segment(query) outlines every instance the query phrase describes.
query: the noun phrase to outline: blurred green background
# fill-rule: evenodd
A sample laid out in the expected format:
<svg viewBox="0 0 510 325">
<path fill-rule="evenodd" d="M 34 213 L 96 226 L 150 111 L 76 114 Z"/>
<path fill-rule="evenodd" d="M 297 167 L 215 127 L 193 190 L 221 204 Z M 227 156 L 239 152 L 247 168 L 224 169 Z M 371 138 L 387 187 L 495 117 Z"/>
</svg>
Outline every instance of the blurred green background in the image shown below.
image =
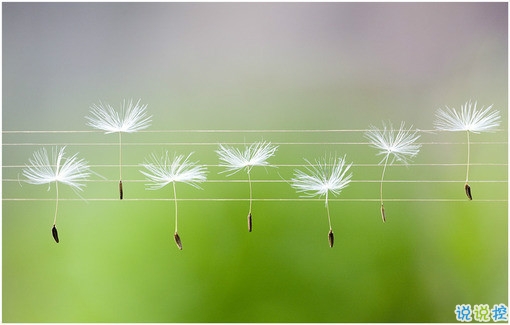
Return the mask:
<svg viewBox="0 0 510 325">
<path fill-rule="evenodd" d="M 15 322 L 455 322 L 456 304 L 508 304 L 507 76 L 508 11 L 505 3 L 3 3 L 3 117 L 2 321 Z M 432 129 L 435 110 L 446 105 L 457 108 L 470 99 L 500 110 L 503 119 L 499 132 L 471 136 L 471 183 L 474 200 L 468 203 L 464 193 L 466 142 L 465 133 L 421 133 L 422 150 L 411 165 L 388 167 L 384 189 L 387 224 L 381 222 L 378 199 L 381 168 L 375 149 L 369 147 L 361 132 L 241 132 L 245 130 L 364 130 L 371 124 L 380 126 L 382 120 L 403 121 L 425 131 Z M 21 169 L 37 148 L 68 144 L 67 153 L 79 152 L 105 180 L 93 175 L 80 199 L 71 189 L 62 186 L 57 225 L 62 242 L 55 244 L 50 234 L 55 206 L 55 189 L 22 183 Z M 240 130 L 236 132 L 199 133 L 195 132 L 136 133 L 124 135 L 123 175 L 126 201 L 118 201 L 118 136 L 100 133 L 9 133 L 4 131 L 89 131 L 85 119 L 90 105 L 102 100 L 117 106 L 123 98 L 142 98 L 154 120 L 149 130 Z M 150 153 L 164 150 L 190 153 L 209 169 L 208 180 L 201 190 L 177 183 L 179 201 L 179 231 L 185 248 L 180 252 L 173 242 L 173 201 L 135 200 L 172 198 L 171 187 L 147 192 L 138 166 Z M 328 222 L 322 200 L 302 200 L 285 181 L 293 177 L 294 166 L 331 152 L 353 161 L 353 181 L 330 206 L 336 246 L 330 250 L 327 241 Z M 244 173 L 229 177 L 218 173 L 217 143 L 248 143 L 262 139 L 282 144 L 270 162 L 279 167 L 253 169 L 254 231 L 248 234 L 246 227 L 248 189 Z"/>
</svg>

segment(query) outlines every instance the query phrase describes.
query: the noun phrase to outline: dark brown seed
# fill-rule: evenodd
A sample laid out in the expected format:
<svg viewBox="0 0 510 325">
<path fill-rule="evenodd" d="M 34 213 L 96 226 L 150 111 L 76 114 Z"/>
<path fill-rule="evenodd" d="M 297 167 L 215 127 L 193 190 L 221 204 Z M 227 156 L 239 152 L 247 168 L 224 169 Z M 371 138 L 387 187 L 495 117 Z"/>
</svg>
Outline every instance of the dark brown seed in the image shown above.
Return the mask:
<svg viewBox="0 0 510 325">
<path fill-rule="evenodd" d="M 385 224 L 386 221 L 385 210 L 383 205 L 381 205 L 381 213 L 382 219 Z"/>
<path fill-rule="evenodd" d="M 120 199 L 121 201 L 123 198 L 123 190 L 122 181 L 119 181 L 119 185 Z"/>
<path fill-rule="evenodd" d="M 252 230 L 252 216 L 251 211 L 248 215 L 247 219 L 248 223 L 248 229 L 250 233 Z"/>
<path fill-rule="evenodd" d="M 180 238 L 177 232 L 175 232 L 174 237 L 175 242 L 180 250 L 182 250 L 182 243 Z"/>
<path fill-rule="evenodd" d="M 58 243 L 59 243 L 58 233 L 57 230 L 56 225 L 53 225 L 52 229 L 52 233 L 53 237 L 57 244 Z"/>
<path fill-rule="evenodd" d="M 472 200 L 471 190 L 470 186 L 466 183 L 465 186 L 465 190 L 466 194 L 470 201 L 471 200 Z"/>
<path fill-rule="evenodd" d="M 334 244 L 334 235 L 332 230 L 330 228 L 330 232 L 329 230 L 328 236 L 329 246 L 332 248 Z"/>
</svg>

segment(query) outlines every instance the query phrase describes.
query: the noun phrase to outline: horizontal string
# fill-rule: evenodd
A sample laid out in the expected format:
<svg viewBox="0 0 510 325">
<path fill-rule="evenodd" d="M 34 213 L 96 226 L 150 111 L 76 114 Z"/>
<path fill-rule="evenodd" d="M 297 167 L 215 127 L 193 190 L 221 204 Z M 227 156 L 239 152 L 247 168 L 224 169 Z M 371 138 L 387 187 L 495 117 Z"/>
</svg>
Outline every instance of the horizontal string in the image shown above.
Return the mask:
<svg viewBox="0 0 510 325">
<path fill-rule="evenodd" d="M 140 130 L 135 133 L 330 133 L 353 132 L 366 132 L 372 129 L 298 129 L 294 130 L 290 129 L 276 129 L 272 130 L 268 129 L 258 130 L 250 129 L 252 130 L 243 130 L 221 129 L 216 130 L 212 129 L 211 130 L 203 129 L 198 129 L 194 130 Z M 47 133 L 49 134 L 54 133 L 58 134 L 69 133 L 105 133 L 105 131 L 99 130 L 3 130 L 2 133 L 7 134 L 42 134 Z M 452 131 L 429 129 L 415 129 L 417 132 L 430 133 L 452 132 Z M 493 129 L 492 132 L 507 131 L 504 129 Z M 399 131 L 399 129 L 391 129 L 388 131 Z M 463 132 L 461 131 L 453 131 L 456 132 Z M 118 133 L 117 131 L 112 133 Z"/>
<path fill-rule="evenodd" d="M 470 204 L 477 202 L 509 202 L 505 199 L 482 199 L 470 201 L 466 199 L 441 199 L 437 198 L 425 199 L 420 198 L 398 199 L 389 199 L 385 198 L 383 202 L 470 202 Z M 253 202 L 299 202 L 304 201 L 317 202 L 324 202 L 324 199 L 310 198 L 258 198 L 260 199 L 252 198 Z M 178 197 L 177 201 L 188 201 L 221 202 L 228 201 L 249 202 L 249 199 L 225 198 L 185 198 L 179 199 Z M 107 198 L 59 198 L 59 202 L 62 201 L 120 201 L 119 199 Z M 380 202 L 380 198 L 366 199 L 334 199 L 328 198 L 328 202 Z M 55 199 L 47 198 L 3 198 L 2 201 L 55 201 Z M 124 198 L 122 201 L 174 201 L 174 198 Z"/>
<path fill-rule="evenodd" d="M 465 183 L 465 180 L 404 180 L 397 180 L 385 179 L 383 183 Z M 203 182 L 206 183 L 248 183 L 248 180 L 230 179 L 209 179 Z M 287 183 L 291 181 L 275 179 L 264 180 L 256 179 L 251 179 L 251 183 Z M 504 183 L 508 182 L 508 180 L 470 180 L 469 183 Z M 93 183 L 102 183 L 117 182 L 120 180 L 110 179 L 112 180 L 105 179 L 101 179 L 95 180 L 91 179 L 87 179 L 82 182 Z M 381 179 L 366 179 L 357 180 L 355 179 L 350 181 L 353 183 L 380 183 Z M 149 180 L 141 179 L 123 179 L 122 181 L 137 183 L 145 182 L 144 183 L 150 182 Z M 8 182 L 17 182 L 24 181 L 23 179 L 5 178 L 1 181 Z"/>
<path fill-rule="evenodd" d="M 448 167 L 467 166 L 467 163 L 413 163 L 409 164 L 394 164 L 388 165 L 394 167 L 429 166 Z M 94 168 L 139 168 L 144 167 L 140 164 L 136 165 L 130 164 L 123 165 L 115 164 L 100 164 L 98 165 L 89 165 L 89 167 Z M 309 167 L 309 165 L 303 164 L 273 164 L 265 167 L 290 167 L 294 168 L 303 167 Z M 469 166 L 508 166 L 508 163 L 470 163 Z M 354 164 L 353 162 L 352 167 L 381 167 L 381 164 Z M 28 165 L 4 165 L 1 167 L 8 168 L 24 168 Z M 223 168 L 226 166 L 214 164 L 201 164 L 201 166 L 208 167 L 214 167 Z M 54 167 L 57 165 L 39 165 L 42 166 L 49 166 Z M 333 166 L 330 164 L 326 164 L 326 166 Z"/>
<path fill-rule="evenodd" d="M 174 142 L 176 143 L 168 142 L 152 142 L 136 143 L 122 142 L 122 146 L 218 146 L 219 144 L 228 145 L 246 145 L 246 143 L 238 142 Z M 3 146 L 115 146 L 119 146 L 119 142 L 101 142 L 91 143 L 69 142 L 37 143 L 33 142 L 25 143 L 18 143 L 3 143 Z M 371 146 L 371 144 L 367 142 L 270 142 L 274 145 L 279 145 L 283 146 L 292 145 L 360 145 Z M 467 145 L 467 142 L 416 142 L 416 144 L 427 145 Z M 478 142 L 474 141 L 469 143 L 472 145 L 486 145 L 490 144 L 493 145 L 508 144 L 508 141 L 488 141 Z"/>
</svg>

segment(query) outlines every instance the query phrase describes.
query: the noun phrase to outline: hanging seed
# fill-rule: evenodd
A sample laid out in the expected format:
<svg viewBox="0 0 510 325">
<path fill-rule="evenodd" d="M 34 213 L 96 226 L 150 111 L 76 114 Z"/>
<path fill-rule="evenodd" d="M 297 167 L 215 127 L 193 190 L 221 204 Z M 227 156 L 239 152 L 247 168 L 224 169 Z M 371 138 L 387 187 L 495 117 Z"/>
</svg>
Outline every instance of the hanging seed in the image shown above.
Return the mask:
<svg viewBox="0 0 510 325">
<path fill-rule="evenodd" d="M 175 232 L 174 237 L 175 242 L 180 250 L 182 250 L 182 243 L 180 238 L 177 232 Z"/>
<path fill-rule="evenodd" d="M 334 244 L 334 235 L 332 230 L 331 228 L 328 234 L 329 247 L 330 246 L 332 248 Z"/>
<path fill-rule="evenodd" d="M 119 185 L 120 199 L 121 201 L 123 198 L 123 190 L 122 181 L 119 181 Z"/>
<path fill-rule="evenodd" d="M 381 212 L 382 220 L 385 224 L 386 220 L 385 211 L 383 204 L 381 206 Z"/>
<path fill-rule="evenodd" d="M 471 190 L 470 186 L 466 183 L 465 186 L 465 190 L 466 194 L 470 201 L 471 200 L 472 200 Z"/>
<path fill-rule="evenodd" d="M 59 243 L 58 233 L 57 230 L 56 225 L 53 225 L 52 229 L 52 233 L 53 237 L 57 244 L 58 243 Z"/>
<path fill-rule="evenodd" d="M 252 216 L 251 211 L 248 215 L 247 219 L 248 223 L 248 229 L 250 233 L 252 230 Z"/>
</svg>

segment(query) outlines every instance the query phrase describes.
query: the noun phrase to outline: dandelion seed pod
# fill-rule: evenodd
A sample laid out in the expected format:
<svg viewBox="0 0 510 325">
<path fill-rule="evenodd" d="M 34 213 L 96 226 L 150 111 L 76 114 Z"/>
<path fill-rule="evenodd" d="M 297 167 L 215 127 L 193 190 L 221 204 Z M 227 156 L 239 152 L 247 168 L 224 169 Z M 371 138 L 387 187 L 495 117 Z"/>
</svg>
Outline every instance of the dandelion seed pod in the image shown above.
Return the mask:
<svg viewBox="0 0 510 325">
<path fill-rule="evenodd" d="M 119 186 L 120 200 L 124 199 L 123 198 L 123 188 L 122 181 L 119 181 Z"/>
<path fill-rule="evenodd" d="M 466 194 L 470 201 L 471 200 L 472 200 L 471 190 L 470 186 L 466 183 L 465 186 L 465 190 Z"/>
<path fill-rule="evenodd" d="M 175 242 L 179 249 L 182 250 L 182 243 L 180 238 L 177 232 L 175 232 L 174 237 Z"/>
<path fill-rule="evenodd" d="M 248 223 L 248 229 L 250 233 L 252 230 L 252 216 L 251 211 L 248 215 L 247 219 Z"/>
<path fill-rule="evenodd" d="M 381 205 L 381 212 L 382 220 L 385 224 L 386 221 L 385 210 L 383 205 Z"/>
<path fill-rule="evenodd" d="M 329 230 L 328 236 L 329 246 L 332 248 L 334 244 L 334 235 L 332 230 L 330 228 L 330 232 Z"/>
<path fill-rule="evenodd" d="M 52 230 L 52 235 L 54 239 L 57 242 L 55 243 L 59 243 L 58 233 L 57 230 L 56 225 L 53 225 Z"/>
</svg>

